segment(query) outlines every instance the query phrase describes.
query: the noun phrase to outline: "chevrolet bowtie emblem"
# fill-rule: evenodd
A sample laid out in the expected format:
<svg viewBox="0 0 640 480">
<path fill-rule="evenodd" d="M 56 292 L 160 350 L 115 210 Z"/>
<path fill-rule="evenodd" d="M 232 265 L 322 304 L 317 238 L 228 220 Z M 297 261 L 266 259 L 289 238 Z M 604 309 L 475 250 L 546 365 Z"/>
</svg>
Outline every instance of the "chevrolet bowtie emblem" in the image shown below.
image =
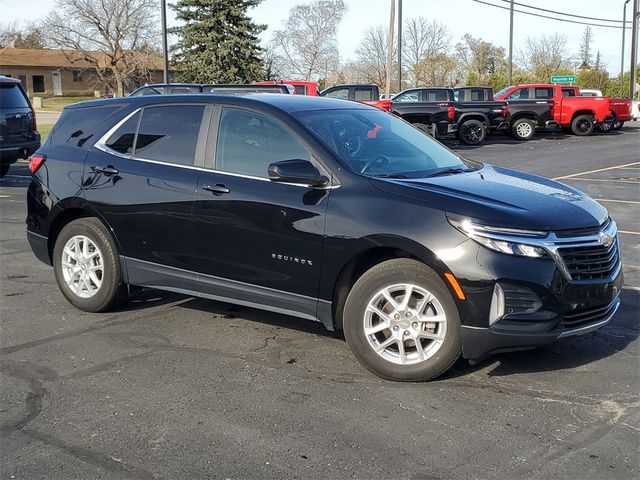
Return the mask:
<svg viewBox="0 0 640 480">
<path fill-rule="evenodd" d="M 598 237 L 599 237 L 599 243 L 604 246 L 607 247 L 611 246 L 613 243 L 613 237 L 605 233 L 601 232 Z"/>
</svg>

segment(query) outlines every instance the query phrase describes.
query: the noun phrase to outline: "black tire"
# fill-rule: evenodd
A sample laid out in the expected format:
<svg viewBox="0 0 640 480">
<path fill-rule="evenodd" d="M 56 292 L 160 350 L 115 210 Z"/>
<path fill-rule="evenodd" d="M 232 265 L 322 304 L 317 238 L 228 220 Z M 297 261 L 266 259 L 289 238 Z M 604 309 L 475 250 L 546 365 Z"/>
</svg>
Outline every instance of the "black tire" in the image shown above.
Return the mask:
<svg viewBox="0 0 640 480">
<path fill-rule="evenodd" d="M 620 121 L 618 120 L 613 123 L 612 129 L 615 130 L 621 130 L 624 125 L 624 121 Z"/>
<path fill-rule="evenodd" d="M 484 123 L 478 120 L 471 119 L 465 121 L 459 126 L 458 137 L 462 142 L 468 145 L 477 145 L 481 143 L 485 140 L 487 133 Z"/>
<path fill-rule="evenodd" d="M 11 163 L 1 163 L 0 166 L 0 178 L 4 177 L 8 172 L 10 168 Z"/>
<path fill-rule="evenodd" d="M 608 133 L 612 131 L 613 129 L 614 124 L 609 122 L 610 123 L 602 123 L 598 124 L 597 129 L 600 132 L 604 133 Z"/>
<path fill-rule="evenodd" d="M 97 218 L 89 217 L 75 220 L 66 225 L 60 232 L 56 240 L 53 253 L 53 263 L 56 280 L 61 291 L 67 300 L 78 309 L 89 312 L 101 312 L 117 307 L 126 297 L 127 289 L 123 279 L 120 262 L 116 246 L 110 234 L 103 224 Z M 101 284 L 94 296 L 83 298 L 77 294 L 67 285 L 62 269 L 62 256 L 65 245 L 69 240 L 78 235 L 85 236 L 99 248 L 102 259 L 101 263 L 102 267 Z"/>
<path fill-rule="evenodd" d="M 595 123 L 592 115 L 585 114 L 576 116 L 572 121 L 571 126 L 572 133 L 578 136 L 588 136 L 592 134 L 595 128 Z"/>
<path fill-rule="evenodd" d="M 521 141 L 527 141 L 531 139 L 535 134 L 535 125 L 533 121 L 527 118 L 522 118 L 515 120 L 511 126 L 510 131 L 512 138 Z"/>
<path fill-rule="evenodd" d="M 385 379 L 397 381 L 428 381 L 448 371 L 461 355 L 461 332 L 459 314 L 454 301 L 446 285 L 432 269 L 413 259 L 393 259 L 376 265 L 362 275 L 356 282 L 349 293 L 345 304 L 343 316 L 343 331 L 348 344 L 355 356 L 368 370 Z M 446 317 L 446 331 L 443 342 L 435 352 L 425 360 L 409 365 L 398 364 L 384 358 L 374 351 L 365 334 L 365 314 L 368 304 L 382 288 L 407 282 L 426 290 L 436 298 Z"/>
</svg>

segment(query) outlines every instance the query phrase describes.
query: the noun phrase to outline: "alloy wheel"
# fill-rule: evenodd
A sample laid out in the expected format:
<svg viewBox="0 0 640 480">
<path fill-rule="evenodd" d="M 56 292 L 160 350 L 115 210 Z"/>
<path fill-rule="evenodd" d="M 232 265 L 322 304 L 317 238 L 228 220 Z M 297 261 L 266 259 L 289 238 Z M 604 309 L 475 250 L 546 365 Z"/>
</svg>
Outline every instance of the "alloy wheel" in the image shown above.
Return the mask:
<svg viewBox="0 0 640 480">
<path fill-rule="evenodd" d="M 96 244 L 89 238 L 83 235 L 77 235 L 70 238 L 65 245 L 63 249 L 61 266 L 65 283 L 74 294 L 81 298 L 88 298 L 92 297 L 99 291 L 102 284 L 104 272 L 102 253 Z"/>
<path fill-rule="evenodd" d="M 516 128 L 517 135 L 522 138 L 526 138 L 530 136 L 532 133 L 532 125 L 527 122 L 522 122 L 517 125 Z"/>
</svg>

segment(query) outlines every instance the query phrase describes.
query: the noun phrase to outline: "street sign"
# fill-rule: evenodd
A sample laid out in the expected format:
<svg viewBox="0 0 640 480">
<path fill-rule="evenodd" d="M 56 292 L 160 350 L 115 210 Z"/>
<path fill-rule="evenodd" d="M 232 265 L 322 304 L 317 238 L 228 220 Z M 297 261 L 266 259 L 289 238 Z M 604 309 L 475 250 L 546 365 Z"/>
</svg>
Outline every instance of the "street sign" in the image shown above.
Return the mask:
<svg viewBox="0 0 640 480">
<path fill-rule="evenodd" d="M 575 75 L 565 75 L 563 76 L 551 76 L 550 81 L 555 84 L 558 83 L 573 83 L 577 80 Z"/>
</svg>

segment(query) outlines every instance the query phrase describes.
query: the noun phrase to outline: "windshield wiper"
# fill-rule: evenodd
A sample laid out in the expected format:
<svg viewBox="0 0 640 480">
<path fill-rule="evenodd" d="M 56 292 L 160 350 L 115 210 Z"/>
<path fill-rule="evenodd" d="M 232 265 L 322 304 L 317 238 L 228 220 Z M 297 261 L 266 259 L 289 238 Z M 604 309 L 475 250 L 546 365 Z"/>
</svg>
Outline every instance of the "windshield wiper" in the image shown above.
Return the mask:
<svg viewBox="0 0 640 480">
<path fill-rule="evenodd" d="M 476 170 L 472 168 L 452 167 L 446 167 L 437 170 L 431 173 L 424 176 L 423 178 L 429 178 L 433 177 L 442 176 L 468 172 Z"/>
<path fill-rule="evenodd" d="M 406 175 L 398 173 L 388 173 L 390 174 L 386 174 L 372 175 L 371 176 L 378 178 L 382 178 L 401 179 L 406 179 L 410 178 Z"/>
</svg>

